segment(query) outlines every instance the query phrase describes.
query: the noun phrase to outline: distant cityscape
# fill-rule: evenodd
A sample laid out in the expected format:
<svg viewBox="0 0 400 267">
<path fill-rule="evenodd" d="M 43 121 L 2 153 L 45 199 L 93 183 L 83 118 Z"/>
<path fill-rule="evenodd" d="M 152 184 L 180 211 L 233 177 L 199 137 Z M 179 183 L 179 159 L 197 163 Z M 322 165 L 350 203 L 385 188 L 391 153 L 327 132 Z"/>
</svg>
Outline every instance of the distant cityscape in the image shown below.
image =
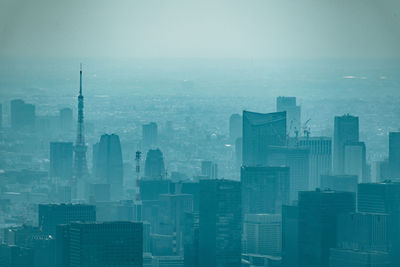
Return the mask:
<svg viewBox="0 0 400 267">
<path fill-rule="evenodd" d="M 168 107 L 186 115 L 179 123 L 171 119 L 134 121 L 142 136 L 128 137 L 117 113 L 108 116 L 118 125 L 115 130 L 101 132 L 101 126 L 87 120 L 88 106 L 85 94 L 85 73 L 81 66 L 74 107 L 61 107 L 57 115 L 43 116 L 37 113 L 38 104 L 32 104 L 24 99 L 14 99 L 0 106 L 0 242 L 0 266 L 60 267 L 75 266 L 204 267 L 339 267 L 343 266 L 370 267 L 400 267 L 400 131 L 392 130 L 383 135 L 385 146 L 370 137 L 370 133 L 360 135 L 364 114 L 344 113 L 325 119 L 325 125 L 317 125 L 302 113 L 303 107 L 295 96 L 280 96 L 276 98 L 274 112 L 264 113 L 258 110 L 245 110 L 224 117 L 223 131 L 207 129 L 207 122 L 199 124 L 192 116 L 197 111 L 193 108 Z M 158 109 L 154 98 L 148 110 Z M 106 121 L 107 129 L 112 128 L 113 121 Z M 398 121 L 386 128 L 397 129 Z M 366 121 L 369 127 L 376 122 Z"/>
</svg>

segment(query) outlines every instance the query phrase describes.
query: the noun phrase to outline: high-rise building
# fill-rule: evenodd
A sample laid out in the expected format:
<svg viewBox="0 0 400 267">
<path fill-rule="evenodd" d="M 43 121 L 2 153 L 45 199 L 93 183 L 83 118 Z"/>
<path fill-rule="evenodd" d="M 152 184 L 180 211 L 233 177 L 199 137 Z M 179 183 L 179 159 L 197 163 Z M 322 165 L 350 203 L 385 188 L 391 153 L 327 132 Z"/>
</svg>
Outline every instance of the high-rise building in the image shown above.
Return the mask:
<svg viewBox="0 0 400 267">
<path fill-rule="evenodd" d="M 352 192 L 356 193 L 357 192 L 358 180 L 358 176 L 356 175 L 321 175 L 320 189 L 325 190 L 332 190 L 337 191 Z"/>
<path fill-rule="evenodd" d="M 11 127 L 15 130 L 33 130 L 35 127 L 35 106 L 32 104 L 28 104 L 23 101 L 24 100 L 17 99 L 11 101 Z"/>
<path fill-rule="evenodd" d="M 242 206 L 243 216 L 246 214 L 271 213 L 280 213 L 282 206 L 289 204 L 290 198 L 290 173 L 288 167 L 276 167 L 256 166 L 252 167 L 246 166 L 241 167 Z"/>
<path fill-rule="evenodd" d="M 174 235 L 174 254 L 183 256 L 184 248 L 183 241 L 183 237 L 185 218 L 185 213 L 193 212 L 193 196 L 189 194 L 161 194 L 159 197 L 160 206 L 159 221 L 160 224 L 158 229 L 159 234 L 170 235 Z"/>
<path fill-rule="evenodd" d="M 359 142 L 359 118 L 348 114 L 343 116 L 336 116 L 334 122 L 334 132 L 333 155 L 333 170 L 334 174 L 344 174 L 345 150 L 345 144 L 349 142 Z"/>
<path fill-rule="evenodd" d="M 241 195 L 240 182 L 225 180 L 200 180 L 200 210 L 199 233 L 199 267 L 209 267 L 224 266 L 237 267 L 241 266 L 241 234 L 242 230 L 241 207 Z"/>
<path fill-rule="evenodd" d="M 358 192 L 357 196 L 358 204 L 358 212 L 379 213 L 384 213 L 388 214 L 389 236 L 389 240 L 391 248 L 390 251 L 392 266 L 400 266 L 400 230 L 398 226 L 400 223 L 400 183 L 394 183 L 387 181 L 389 182 L 377 183 L 363 183 L 358 185 Z"/>
<path fill-rule="evenodd" d="M 385 266 L 389 267 L 390 259 L 389 253 L 388 253 L 390 246 L 388 235 L 388 214 L 370 213 L 345 213 L 338 215 L 337 223 L 337 248 L 332 248 L 330 251 L 330 257 L 329 266 L 339 267 L 344 266 L 363 266 L 367 267 L 372 266 Z"/>
<path fill-rule="evenodd" d="M 92 205 L 78 204 L 39 204 L 38 219 L 38 224 L 42 231 L 49 234 L 54 235 L 56 231 L 56 226 L 60 224 L 67 224 L 74 221 L 90 221 L 96 221 L 96 207 Z"/>
<path fill-rule="evenodd" d="M 146 156 L 145 165 L 145 177 L 151 179 L 156 179 L 156 180 L 165 178 L 165 170 L 163 154 L 160 149 L 151 149 L 147 152 Z"/>
<path fill-rule="evenodd" d="M 304 191 L 299 193 L 299 200 L 298 205 L 299 209 L 298 236 L 298 251 L 299 249 L 298 260 L 298 267 L 324 267 L 329 265 L 329 250 L 336 247 L 337 229 L 336 221 L 339 214 L 349 212 L 355 212 L 355 194 L 350 192 L 346 192 L 324 191 L 318 190 L 316 191 Z"/>
<path fill-rule="evenodd" d="M 366 148 L 364 142 L 349 142 L 344 144 L 344 174 L 351 175 L 357 175 L 359 183 L 363 183 L 370 182 L 367 179 L 367 175 L 366 152 Z"/>
<path fill-rule="evenodd" d="M 195 212 L 190 213 L 185 213 L 185 219 L 183 239 L 184 247 L 184 267 L 197 267 L 199 263 L 198 254 L 199 256 L 199 213 Z"/>
<path fill-rule="evenodd" d="M 234 142 L 236 139 L 242 136 L 242 124 L 243 126 L 242 117 L 240 114 L 233 114 L 230 116 L 229 123 L 229 134 L 230 140 Z"/>
<path fill-rule="evenodd" d="M 242 137 L 235 139 L 235 154 L 236 164 L 237 166 L 241 166 L 242 164 L 242 153 L 243 155 L 242 149 L 243 141 Z"/>
<path fill-rule="evenodd" d="M 388 251 L 390 246 L 388 236 L 388 215 L 384 213 L 369 213 L 358 212 L 354 213 L 345 213 L 338 215 L 337 224 L 337 248 L 356 250 L 369 251 Z"/>
<path fill-rule="evenodd" d="M 266 165 L 270 149 L 268 148 L 271 146 L 284 146 L 286 143 L 286 112 L 280 112 L 264 114 L 246 111 L 243 111 L 243 142 L 242 149 L 243 157 L 242 155 L 243 165 L 247 166 L 262 165 Z"/>
<path fill-rule="evenodd" d="M 72 185 L 72 190 L 74 199 L 75 198 L 82 196 L 82 190 L 79 189 L 83 186 L 80 186 L 84 183 L 83 179 L 87 176 L 88 172 L 87 162 L 86 157 L 87 147 L 85 139 L 84 116 L 84 98 L 82 92 L 82 66 L 81 64 L 80 75 L 80 87 L 78 99 L 78 111 L 77 134 L 74 149 L 74 179 Z"/>
<path fill-rule="evenodd" d="M 158 128 L 157 123 L 153 122 L 150 122 L 150 123 L 142 125 L 142 139 L 143 145 L 145 149 L 150 148 L 152 148 L 157 145 L 158 139 Z"/>
<path fill-rule="evenodd" d="M 143 267 L 143 227 L 142 223 L 134 222 L 74 222 L 67 225 L 61 225 L 57 227 L 57 262 L 59 267 L 76 266 L 122 266 Z"/>
<path fill-rule="evenodd" d="M 270 155 L 268 159 L 268 166 L 284 166 L 289 167 L 290 171 L 290 200 L 298 200 L 298 192 L 303 191 L 309 190 L 309 180 L 310 158 L 310 149 L 302 147 L 272 147 L 272 145 L 269 149 L 270 151 Z"/>
<path fill-rule="evenodd" d="M 95 173 L 100 183 L 110 184 L 110 189 L 111 199 L 120 199 L 123 195 L 123 163 L 121 146 L 119 136 L 114 134 L 109 135 L 107 134 L 102 135 L 98 146 L 95 167 L 96 165 L 96 169 Z"/>
<path fill-rule="evenodd" d="M 299 139 L 299 147 L 309 148 L 310 152 L 309 163 L 310 163 L 309 172 L 309 189 L 314 190 L 320 186 L 320 175 L 330 175 L 332 172 L 332 142 L 331 138 L 327 137 L 307 137 Z"/>
<path fill-rule="evenodd" d="M 389 134 L 389 163 L 390 175 L 392 179 L 400 179 L 400 132 L 392 132 L 390 133 Z"/>
<path fill-rule="evenodd" d="M 276 110 L 277 112 L 281 112 L 286 111 L 287 117 L 287 125 L 286 127 L 288 136 L 296 136 L 301 130 L 301 107 L 296 105 L 296 97 L 285 97 L 281 96 L 276 98 Z"/>
<path fill-rule="evenodd" d="M 73 155 L 73 142 L 50 142 L 50 169 L 49 173 L 50 177 L 57 177 L 65 179 L 72 179 Z"/>
<path fill-rule="evenodd" d="M 218 166 L 217 164 L 212 162 L 213 161 L 202 161 L 201 164 L 201 174 L 202 176 L 206 176 L 211 179 L 217 179 L 218 177 Z"/>
<path fill-rule="evenodd" d="M 282 267 L 298 267 L 298 206 L 292 206 L 284 205 L 282 208 Z"/>
<path fill-rule="evenodd" d="M 71 108 L 64 108 L 59 111 L 59 122 L 60 130 L 63 132 L 67 132 L 71 131 L 72 127 L 73 119 L 73 112 Z"/>
<path fill-rule="evenodd" d="M 244 216 L 243 235 L 243 245 L 242 253 L 249 254 L 254 254 L 274 256 L 281 256 L 281 214 L 247 214 Z"/>
</svg>

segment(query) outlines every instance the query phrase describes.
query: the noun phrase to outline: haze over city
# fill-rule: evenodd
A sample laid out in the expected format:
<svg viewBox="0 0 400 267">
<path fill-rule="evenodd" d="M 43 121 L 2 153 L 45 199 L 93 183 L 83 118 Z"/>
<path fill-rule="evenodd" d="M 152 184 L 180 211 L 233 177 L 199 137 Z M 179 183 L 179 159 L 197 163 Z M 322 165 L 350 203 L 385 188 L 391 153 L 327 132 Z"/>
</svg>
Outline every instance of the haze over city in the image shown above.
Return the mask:
<svg viewBox="0 0 400 267">
<path fill-rule="evenodd" d="M 317 0 L 185 1 L 181 0 L 115 1 L 0 0 L 0 267 L 134 266 L 155 267 L 339 267 L 343 266 L 394 267 L 400 265 L 400 24 L 400 2 L 393 0 Z"/>
</svg>

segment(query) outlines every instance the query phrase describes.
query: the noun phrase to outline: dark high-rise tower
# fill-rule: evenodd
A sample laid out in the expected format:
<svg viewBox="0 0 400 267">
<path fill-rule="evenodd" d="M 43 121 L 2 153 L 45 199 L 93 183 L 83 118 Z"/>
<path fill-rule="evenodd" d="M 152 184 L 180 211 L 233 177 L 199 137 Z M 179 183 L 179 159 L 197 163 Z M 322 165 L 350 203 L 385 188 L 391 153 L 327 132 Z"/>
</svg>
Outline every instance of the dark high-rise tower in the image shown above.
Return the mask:
<svg viewBox="0 0 400 267">
<path fill-rule="evenodd" d="M 345 144 L 349 142 L 359 142 L 359 118 L 348 114 L 343 116 L 336 116 L 334 123 L 334 131 L 333 154 L 333 170 L 334 174 L 344 174 L 345 150 Z"/>
<path fill-rule="evenodd" d="M 100 181 L 102 183 L 110 184 L 111 194 L 112 199 L 119 199 L 122 197 L 123 189 L 123 162 L 121 146 L 119 136 L 114 134 L 109 135 L 105 134 L 101 136 L 100 142 L 98 146 L 96 158 L 95 169 L 95 173 L 97 177 Z"/>
<path fill-rule="evenodd" d="M 242 163 L 247 166 L 266 165 L 268 156 L 270 152 L 270 146 L 284 146 L 286 143 L 286 112 L 280 112 L 264 114 L 246 111 L 243 111 L 243 134 L 242 157 Z"/>
<path fill-rule="evenodd" d="M 86 156 L 87 148 L 85 141 L 84 128 L 84 115 L 83 111 L 84 107 L 84 98 L 82 92 L 82 66 L 81 64 L 80 75 L 80 87 L 78 99 L 78 115 L 77 134 L 76 141 L 74 149 L 75 154 L 74 161 L 74 173 L 75 183 L 82 180 L 83 177 L 88 173 Z"/>
</svg>

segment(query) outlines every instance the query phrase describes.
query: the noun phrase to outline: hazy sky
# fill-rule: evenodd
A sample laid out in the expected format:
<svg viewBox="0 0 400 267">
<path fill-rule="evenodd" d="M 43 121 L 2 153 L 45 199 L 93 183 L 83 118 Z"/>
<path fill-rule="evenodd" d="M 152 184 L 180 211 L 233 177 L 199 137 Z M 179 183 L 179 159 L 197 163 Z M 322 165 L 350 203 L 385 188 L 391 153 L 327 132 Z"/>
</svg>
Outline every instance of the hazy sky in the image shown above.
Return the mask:
<svg viewBox="0 0 400 267">
<path fill-rule="evenodd" d="M 95 0 L 0 0 L 0 55 L 36 56 L 47 57 L 60 56 L 93 57 L 184 57 L 285 58 L 309 58 L 364 57 L 368 58 L 393 57 L 400 57 L 400 0 L 248 0 L 244 1 L 206 0 L 193 1 L 187 0 L 131 0 L 127 1 Z"/>
</svg>

